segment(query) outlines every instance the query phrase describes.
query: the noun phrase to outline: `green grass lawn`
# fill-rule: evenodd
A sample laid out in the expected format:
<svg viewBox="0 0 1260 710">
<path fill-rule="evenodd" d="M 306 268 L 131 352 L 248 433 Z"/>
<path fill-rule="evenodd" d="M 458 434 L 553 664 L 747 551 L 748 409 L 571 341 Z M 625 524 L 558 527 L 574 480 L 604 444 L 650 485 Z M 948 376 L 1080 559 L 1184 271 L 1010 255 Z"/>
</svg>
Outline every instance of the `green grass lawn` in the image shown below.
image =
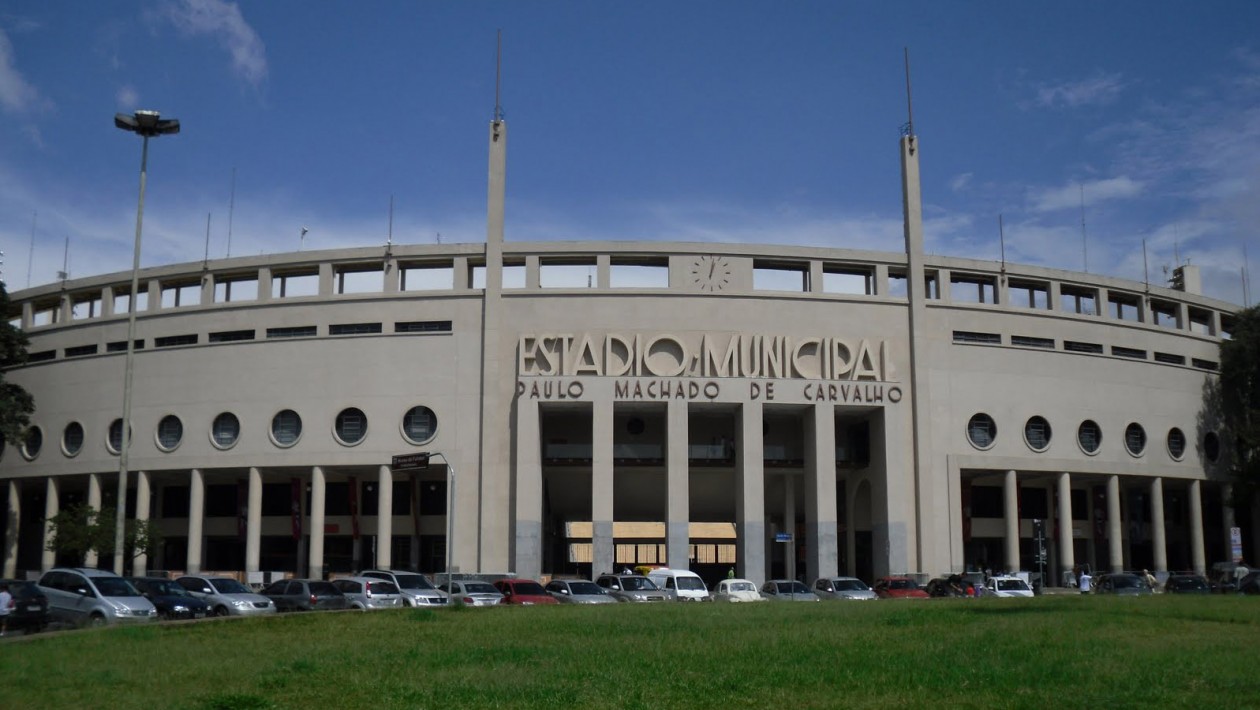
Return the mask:
<svg viewBox="0 0 1260 710">
<path fill-rule="evenodd" d="M 310 614 L 63 633 L 0 644 L 0 708 L 489 708 L 697 708 L 939 707 L 1042 708 L 1260 707 L 1260 599 L 1253 597 L 1160 597 L 1138 599 L 1070 596 L 1012 599 L 853 602 L 506 608 Z"/>
</svg>

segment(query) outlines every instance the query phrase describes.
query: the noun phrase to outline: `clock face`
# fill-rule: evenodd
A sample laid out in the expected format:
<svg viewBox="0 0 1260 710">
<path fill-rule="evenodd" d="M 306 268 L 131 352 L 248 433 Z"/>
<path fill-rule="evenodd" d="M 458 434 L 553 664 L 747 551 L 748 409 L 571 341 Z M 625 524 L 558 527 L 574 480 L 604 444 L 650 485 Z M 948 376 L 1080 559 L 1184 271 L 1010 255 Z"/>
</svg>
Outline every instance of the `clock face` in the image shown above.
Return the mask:
<svg viewBox="0 0 1260 710">
<path fill-rule="evenodd" d="M 702 255 L 693 260 L 690 270 L 690 274 L 693 286 L 704 292 L 714 292 L 721 291 L 729 285 L 731 277 L 731 266 L 729 261 L 724 257 L 713 255 Z"/>
</svg>

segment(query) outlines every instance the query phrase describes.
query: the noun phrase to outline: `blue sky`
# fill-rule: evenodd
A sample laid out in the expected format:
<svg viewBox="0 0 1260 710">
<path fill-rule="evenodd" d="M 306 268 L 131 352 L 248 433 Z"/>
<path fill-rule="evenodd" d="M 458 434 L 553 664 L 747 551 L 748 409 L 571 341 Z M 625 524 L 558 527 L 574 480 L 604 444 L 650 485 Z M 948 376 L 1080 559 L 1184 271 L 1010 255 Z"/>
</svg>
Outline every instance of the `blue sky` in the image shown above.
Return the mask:
<svg viewBox="0 0 1260 710">
<path fill-rule="evenodd" d="M 393 195 L 395 243 L 483 242 L 488 124 L 494 110 L 495 30 L 503 30 L 503 106 L 509 126 L 507 240 L 671 240 L 800 244 L 901 251 L 898 134 L 907 117 L 902 48 L 910 48 L 916 133 L 920 135 L 927 248 L 931 253 L 998 260 L 998 214 L 1004 217 L 1007 260 L 1144 280 L 1142 242 L 1146 241 L 1152 283 L 1179 259 L 1202 266 L 1206 294 L 1243 304 L 1243 247 L 1260 260 L 1260 2 L 636 2 L 337 2 L 185 0 L 0 2 L 0 249 L 5 250 L 4 280 L 15 290 L 56 280 L 68 236 L 72 277 L 130 269 L 141 140 L 112 126 L 113 113 L 153 108 L 182 121 L 183 133 L 151 142 L 142 265 L 202 260 L 210 214 L 210 257 L 228 255 L 229 206 L 235 169 L 230 255 L 296 251 L 304 225 L 306 249 L 384 244 Z M 1087 249 L 1082 249 L 1082 187 Z"/>
</svg>

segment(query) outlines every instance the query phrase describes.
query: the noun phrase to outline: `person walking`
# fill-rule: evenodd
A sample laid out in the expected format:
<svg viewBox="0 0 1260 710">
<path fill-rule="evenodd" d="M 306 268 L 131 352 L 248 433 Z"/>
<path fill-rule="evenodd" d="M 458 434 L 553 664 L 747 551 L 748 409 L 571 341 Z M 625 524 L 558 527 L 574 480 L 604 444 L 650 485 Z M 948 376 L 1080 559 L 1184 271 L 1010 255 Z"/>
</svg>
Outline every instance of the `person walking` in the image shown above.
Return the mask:
<svg viewBox="0 0 1260 710">
<path fill-rule="evenodd" d="M 8 584 L 0 584 L 0 637 L 3 637 L 7 631 L 7 620 L 14 604 L 13 598 L 10 592 Z"/>
<path fill-rule="evenodd" d="M 1087 568 L 1082 570 L 1079 580 L 1079 589 L 1081 594 L 1086 594 L 1090 593 L 1092 578 Z"/>
</svg>

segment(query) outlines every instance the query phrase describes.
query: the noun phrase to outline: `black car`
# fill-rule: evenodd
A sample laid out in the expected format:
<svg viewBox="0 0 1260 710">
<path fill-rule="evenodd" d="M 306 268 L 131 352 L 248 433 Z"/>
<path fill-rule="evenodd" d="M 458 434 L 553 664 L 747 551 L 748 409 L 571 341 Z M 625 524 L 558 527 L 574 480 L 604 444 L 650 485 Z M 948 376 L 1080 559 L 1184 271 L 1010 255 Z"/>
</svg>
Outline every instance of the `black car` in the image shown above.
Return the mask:
<svg viewBox="0 0 1260 710">
<path fill-rule="evenodd" d="M 1163 588 L 1165 593 L 1184 594 L 1210 594 L 1212 590 L 1205 577 L 1191 574 L 1173 574 L 1168 577 Z"/>
<path fill-rule="evenodd" d="M 49 604 L 46 596 L 34 581 L 16 580 L 0 580 L 0 584 L 7 585 L 13 601 L 7 619 L 7 631 L 21 630 L 25 633 L 32 633 L 44 630 L 50 622 Z"/>
<path fill-rule="evenodd" d="M 156 577 L 130 577 L 126 579 L 146 598 L 156 607 L 159 617 L 163 619 L 202 619 L 211 615 L 210 606 L 204 601 L 195 597 L 182 586 L 171 579 Z"/>
<path fill-rule="evenodd" d="M 1238 582 L 1236 590 L 1239 594 L 1255 595 L 1260 594 L 1260 571 L 1251 571 Z"/>
<path fill-rule="evenodd" d="M 939 598 L 961 598 L 969 596 L 966 590 L 966 583 L 956 578 L 947 579 L 945 578 L 936 578 L 929 581 L 925 590 L 930 597 Z"/>
<path fill-rule="evenodd" d="M 307 611 L 337 609 L 345 609 L 349 607 L 348 599 L 330 582 L 315 580 L 279 580 L 258 592 L 271 599 L 275 604 L 277 611 Z"/>
</svg>

